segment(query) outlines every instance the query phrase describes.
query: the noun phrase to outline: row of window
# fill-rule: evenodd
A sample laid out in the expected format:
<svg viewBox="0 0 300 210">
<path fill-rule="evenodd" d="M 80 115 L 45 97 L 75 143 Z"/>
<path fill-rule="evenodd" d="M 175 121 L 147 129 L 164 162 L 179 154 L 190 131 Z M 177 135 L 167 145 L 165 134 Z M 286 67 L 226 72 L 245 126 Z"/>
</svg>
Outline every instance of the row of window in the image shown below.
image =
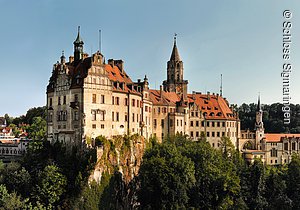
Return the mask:
<svg viewBox="0 0 300 210">
<path fill-rule="evenodd" d="M 92 124 L 92 128 L 95 129 L 97 128 L 97 125 L 96 124 Z M 100 126 L 101 129 L 104 129 L 105 127 L 104 123 L 103 125 L 102 123 Z"/>
<path fill-rule="evenodd" d="M 206 124 L 207 127 L 225 127 L 225 122 L 211 122 L 207 121 Z M 200 125 L 199 121 L 190 121 L 190 127 L 195 127 L 193 126 L 198 127 L 200 126 Z M 201 127 L 204 127 L 205 125 L 205 121 L 201 121 Z"/>
<path fill-rule="evenodd" d="M 180 126 L 182 127 L 183 125 L 183 120 L 181 120 L 177 119 L 176 122 L 177 127 Z M 163 119 L 161 119 L 160 125 L 163 129 L 165 125 L 165 120 Z M 155 118 L 153 123 L 155 124 L 153 124 L 154 128 L 157 128 L 157 118 L 156 120 Z M 170 127 L 173 127 L 174 125 L 173 119 L 170 119 Z"/>
<path fill-rule="evenodd" d="M 161 114 L 159 113 L 175 113 L 176 111 L 176 109 L 174 108 L 169 108 L 169 112 L 168 112 L 168 108 L 166 107 L 156 107 L 158 108 L 153 108 L 153 112 L 156 113 Z"/>
<path fill-rule="evenodd" d="M 284 144 L 284 150 L 290 150 L 288 149 L 295 150 L 296 150 L 296 142 L 292 142 L 290 147 L 289 148 L 289 143 L 287 142 L 285 143 Z M 300 149 L 300 142 L 299 144 L 299 151 Z"/>
<path fill-rule="evenodd" d="M 137 122 L 142 121 L 142 116 L 143 115 L 139 114 L 132 113 L 132 122 Z M 118 112 L 112 112 L 112 121 L 120 122 L 118 121 L 120 121 L 120 113 Z M 150 117 L 149 119 L 146 115 L 145 117 L 145 122 L 146 126 L 148 123 L 150 126 Z M 124 118 L 125 122 L 129 121 L 128 120 L 128 115 L 129 114 L 125 113 Z"/>
<path fill-rule="evenodd" d="M 225 136 L 225 132 L 206 132 L 206 137 L 220 137 Z M 200 134 L 202 134 L 198 131 L 195 132 L 195 136 L 194 137 L 194 132 L 192 131 L 191 130 L 190 135 L 192 138 L 196 137 L 196 138 L 200 137 Z"/>
<path fill-rule="evenodd" d="M 25 150 L 21 151 L 22 150 L 13 149 L 15 150 L 4 149 L 3 147 L 2 151 L 0 148 L 0 154 L 20 154 L 25 153 Z"/>
<path fill-rule="evenodd" d="M 66 96 L 58 96 L 58 105 L 65 105 L 67 104 L 67 100 Z M 53 99 L 51 98 L 49 98 L 49 107 L 52 107 L 53 103 Z M 74 97 L 74 102 L 78 102 L 78 94 L 75 94 Z"/>
</svg>

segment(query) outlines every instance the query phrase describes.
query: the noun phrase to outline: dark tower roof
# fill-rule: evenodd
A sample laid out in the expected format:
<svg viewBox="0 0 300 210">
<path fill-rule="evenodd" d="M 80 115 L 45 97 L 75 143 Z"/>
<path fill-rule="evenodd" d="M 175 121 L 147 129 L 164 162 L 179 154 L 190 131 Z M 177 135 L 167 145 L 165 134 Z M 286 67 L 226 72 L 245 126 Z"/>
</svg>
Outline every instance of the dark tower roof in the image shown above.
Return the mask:
<svg viewBox="0 0 300 210">
<path fill-rule="evenodd" d="M 262 110 L 261 107 L 260 99 L 260 95 L 259 94 L 258 98 L 257 111 L 261 111 Z"/>
<path fill-rule="evenodd" d="M 84 43 L 80 35 L 80 26 L 78 26 L 78 34 L 76 39 L 73 44 L 84 44 Z"/>
<path fill-rule="evenodd" d="M 170 61 L 181 61 L 181 59 L 177 48 L 176 41 L 176 34 L 174 37 L 174 44 L 172 52 L 170 59 Z"/>
</svg>

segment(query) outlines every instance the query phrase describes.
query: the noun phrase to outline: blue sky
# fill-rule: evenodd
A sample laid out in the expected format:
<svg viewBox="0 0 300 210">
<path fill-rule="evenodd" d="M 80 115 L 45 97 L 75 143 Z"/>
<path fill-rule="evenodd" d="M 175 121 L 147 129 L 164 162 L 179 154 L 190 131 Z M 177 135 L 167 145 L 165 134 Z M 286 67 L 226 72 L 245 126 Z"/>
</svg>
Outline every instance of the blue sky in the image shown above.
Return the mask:
<svg viewBox="0 0 300 210">
<path fill-rule="evenodd" d="M 185 1 L 175 0 L 154 0 L 150 1 L 132 0 L 112 0 L 108 1 L 90 0 L 83 1 L 75 0 L 70 1 L 52 0 L 0 0 L 0 38 L 1 42 L 0 53 L 0 81 L 1 87 L 0 116 L 8 113 L 13 116 L 24 115 L 29 108 L 44 105 L 46 96 L 46 87 L 52 70 L 52 66 L 59 58 L 63 49 L 67 57 L 73 53 L 73 42 L 76 37 L 77 25 L 81 25 L 81 34 L 85 43 L 84 48 L 87 53 L 95 52 L 98 48 L 98 30 L 102 29 L 102 51 L 106 59 L 112 58 L 125 60 L 125 71 L 135 80 L 147 74 L 151 88 L 158 88 L 166 76 L 166 64 L 171 54 L 174 32 L 178 34 L 177 45 L 185 67 L 184 77 L 189 80 L 189 91 L 214 92 L 219 92 L 220 80 L 220 74 L 223 73 L 223 95 L 232 103 L 236 104 L 256 102 L 258 93 L 261 92 L 262 103 L 282 102 L 282 87 L 280 74 L 284 62 L 282 58 L 282 26 L 284 19 L 282 14 L 285 9 L 290 9 L 293 14 L 291 21 L 293 25 L 292 30 L 292 41 L 290 62 L 293 66 L 291 77 L 291 103 L 300 103 L 300 1 L 296 0 L 285 1 L 279 0 L 254 0 L 250 1 L 230 0 L 189 0 Z"/>
</svg>

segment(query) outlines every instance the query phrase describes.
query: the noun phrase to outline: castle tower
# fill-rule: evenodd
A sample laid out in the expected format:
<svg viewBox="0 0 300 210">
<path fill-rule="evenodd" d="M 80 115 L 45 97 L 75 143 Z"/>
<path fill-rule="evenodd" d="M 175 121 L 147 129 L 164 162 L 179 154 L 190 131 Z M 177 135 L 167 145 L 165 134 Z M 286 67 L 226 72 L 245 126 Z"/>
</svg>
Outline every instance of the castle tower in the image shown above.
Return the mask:
<svg viewBox="0 0 300 210">
<path fill-rule="evenodd" d="M 183 80 L 183 72 L 184 68 L 183 67 L 183 63 L 181 60 L 177 47 L 176 38 L 176 34 L 174 37 L 174 43 L 173 48 L 170 59 L 167 63 L 167 80 L 163 81 L 163 85 L 164 91 L 172 92 L 176 92 L 178 94 L 183 95 L 183 99 L 187 97 L 187 86 L 188 82 L 187 80 Z"/>
<path fill-rule="evenodd" d="M 262 138 L 263 140 L 264 134 L 263 117 L 263 113 L 260 102 L 260 95 L 258 98 L 258 102 L 256 112 L 255 131 L 256 129 L 256 141 L 255 146 L 256 144 L 256 149 L 261 149 L 260 146 Z"/>
<path fill-rule="evenodd" d="M 84 43 L 81 37 L 80 36 L 80 26 L 78 26 L 78 34 L 76 40 L 73 42 L 74 46 L 74 60 L 75 62 L 78 61 L 83 58 L 83 47 Z"/>
</svg>

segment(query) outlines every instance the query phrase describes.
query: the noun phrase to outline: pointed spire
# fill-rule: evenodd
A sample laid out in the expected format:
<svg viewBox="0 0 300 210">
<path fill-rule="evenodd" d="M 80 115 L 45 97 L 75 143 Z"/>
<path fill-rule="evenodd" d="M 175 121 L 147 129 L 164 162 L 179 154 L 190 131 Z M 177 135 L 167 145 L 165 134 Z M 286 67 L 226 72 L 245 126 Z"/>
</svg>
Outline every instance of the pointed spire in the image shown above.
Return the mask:
<svg viewBox="0 0 300 210">
<path fill-rule="evenodd" d="M 171 60 L 176 61 L 181 61 L 181 59 L 177 48 L 176 41 L 177 34 L 175 32 L 174 37 L 174 44 L 170 60 L 173 61 Z"/>
<path fill-rule="evenodd" d="M 261 111 L 262 109 L 261 110 L 260 97 L 260 92 L 258 98 L 257 111 Z"/>
<path fill-rule="evenodd" d="M 74 44 L 84 44 L 84 43 L 81 37 L 80 36 L 80 26 L 78 26 L 78 34 L 76 40 L 75 39 Z"/>
<path fill-rule="evenodd" d="M 65 63 L 65 62 L 64 49 L 62 52 L 62 56 L 60 57 L 61 59 L 61 63 Z"/>
</svg>

